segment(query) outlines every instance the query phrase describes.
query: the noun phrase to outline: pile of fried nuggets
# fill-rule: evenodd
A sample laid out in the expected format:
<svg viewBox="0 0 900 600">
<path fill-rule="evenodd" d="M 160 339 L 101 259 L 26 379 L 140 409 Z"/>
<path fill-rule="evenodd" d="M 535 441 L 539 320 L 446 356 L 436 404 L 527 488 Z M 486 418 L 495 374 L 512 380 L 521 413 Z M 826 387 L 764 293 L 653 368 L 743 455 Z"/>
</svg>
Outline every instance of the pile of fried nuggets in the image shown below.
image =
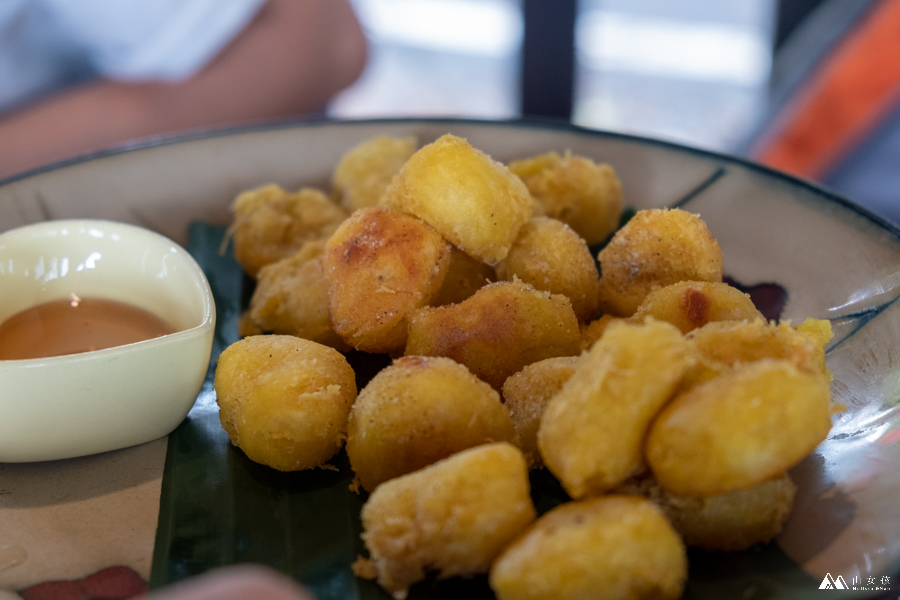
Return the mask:
<svg viewBox="0 0 900 600">
<path fill-rule="evenodd" d="M 623 194 L 613 168 L 578 155 L 550 153 L 502 164 L 458 137 L 448 134 L 421 148 L 413 138 L 375 137 L 349 150 L 334 168 L 331 194 L 309 187 L 290 194 L 274 184 L 245 192 L 235 200 L 232 230 L 236 259 L 257 284 L 242 324 L 242 339 L 221 353 L 215 383 L 223 428 L 251 460 L 285 471 L 322 467 L 344 447 L 359 487 L 368 494 L 361 516 L 368 557 L 358 559 L 353 569 L 400 599 L 429 574 L 446 577 L 489 573 L 490 586 L 500 600 L 574 598 L 679 598 L 687 576 L 686 546 L 733 552 L 770 540 L 783 528 L 796 492 L 786 472 L 824 439 L 831 426 L 832 407 L 824 348 L 832 333 L 827 322 L 810 319 L 800 324 L 767 322 L 745 294 L 722 282 L 723 252 L 699 216 L 675 209 L 640 210 L 619 230 Z M 571 499 L 538 517 L 529 489 L 529 469 L 547 468 Z M 352 349 L 393 358 L 360 391 L 344 353 Z M 594 260 L 590 246 L 609 240 Z"/>
</svg>

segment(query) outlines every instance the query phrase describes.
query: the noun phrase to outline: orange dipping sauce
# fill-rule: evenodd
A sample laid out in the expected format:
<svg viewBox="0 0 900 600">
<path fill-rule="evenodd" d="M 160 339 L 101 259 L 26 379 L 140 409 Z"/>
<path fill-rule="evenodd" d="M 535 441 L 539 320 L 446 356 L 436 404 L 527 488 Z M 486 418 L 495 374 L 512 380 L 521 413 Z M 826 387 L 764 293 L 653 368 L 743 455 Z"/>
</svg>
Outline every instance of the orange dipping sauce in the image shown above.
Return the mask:
<svg viewBox="0 0 900 600">
<path fill-rule="evenodd" d="M 74 294 L 70 297 L 38 305 L 15 314 L 0 325 L 0 360 L 12 360 L 58 356 L 85 352 L 118 346 L 163 336 L 176 331 L 169 323 L 149 311 L 121 302 L 97 298 L 80 298 Z"/>
</svg>

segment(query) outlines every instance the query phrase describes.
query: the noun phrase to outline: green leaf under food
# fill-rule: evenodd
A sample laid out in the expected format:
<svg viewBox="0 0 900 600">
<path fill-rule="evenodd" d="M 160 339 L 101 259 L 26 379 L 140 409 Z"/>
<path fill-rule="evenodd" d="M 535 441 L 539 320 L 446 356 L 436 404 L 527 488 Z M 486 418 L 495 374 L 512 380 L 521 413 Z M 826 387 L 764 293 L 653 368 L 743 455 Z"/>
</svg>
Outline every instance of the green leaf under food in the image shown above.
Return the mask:
<svg viewBox="0 0 900 600">
<path fill-rule="evenodd" d="M 350 563 L 364 553 L 359 515 L 365 497 L 349 490 L 353 475 L 344 452 L 330 462 L 335 468 L 285 474 L 252 462 L 232 444 L 219 422 L 212 379 L 218 354 L 229 344 L 238 340 L 237 323 L 246 301 L 247 282 L 230 249 L 220 254 L 225 228 L 196 223 L 191 230 L 188 248 L 206 273 L 216 299 L 217 329 L 209 372 L 201 394 L 187 419 L 170 435 L 162 485 L 159 519 L 150 583 L 151 589 L 228 564 L 251 562 L 265 564 L 291 576 L 311 588 L 320 600 L 383 600 L 391 598 L 374 583 L 354 577 Z M 742 552 L 727 554 L 689 553 L 690 578 L 684 597 L 699 600 L 817 598 L 819 581 L 805 574 L 774 544 Z M 409 599 L 493 598 L 484 576 L 465 580 L 425 581 L 412 588 Z M 547 471 L 535 471 L 531 478 L 535 503 L 541 513 L 568 499 L 558 483 Z M 357 372 L 358 386 L 362 387 L 375 372 L 387 364 L 388 358 L 352 352 L 347 356 Z"/>
</svg>

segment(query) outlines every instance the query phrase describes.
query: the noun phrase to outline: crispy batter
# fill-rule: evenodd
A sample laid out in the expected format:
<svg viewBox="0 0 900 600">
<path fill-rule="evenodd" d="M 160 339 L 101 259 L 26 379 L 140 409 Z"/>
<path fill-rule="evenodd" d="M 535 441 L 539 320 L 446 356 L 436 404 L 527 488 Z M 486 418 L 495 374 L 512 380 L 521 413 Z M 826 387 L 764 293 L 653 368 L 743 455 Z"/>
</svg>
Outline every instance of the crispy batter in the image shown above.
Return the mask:
<svg viewBox="0 0 900 600">
<path fill-rule="evenodd" d="M 752 302 L 749 295 L 723 282 L 684 281 L 654 289 L 645 297 L 632 318 L 639 323 L 648 317 L 672 323 L 685 333 L 714 321 L 737 321 L 763 319 L 762 315 Z"/>
<path fill-rule="evenodd" d="M 448 134 L 421 148 L 408 160 L 385 193 L 385 204 L 417 216 L 434 226 L 445 238 L 465 252 L 492 266 L 504 258 L 522 226 L 529 218 L 533 209 L 533 200 L 524 184 L 503 165 L 472 146 L 464 139 Z"/>
<path fill-rule="evenodd" d="M 478 290 L 488 284 L 496 281 L 497 277 L 494 268 L 471 257 L 453 245 L 451 252 L 450 263 L 440 291 L 432 303 L 433 306 L 440 306 L 458 303 L 470 297 Z"/>
<path fill-rule="evenodd" d="M 557 153 L 551 152 L 536 157 L 509 162 L 509 169 L 522 179 L 531 193 L 542 204 L 544 215 L 566 222 L 590 245 L 598 244 L 607 238 L 617 228 L 624 205 L 624 199 L 620 183 L 613 168 L 607 164 L 597 164 L 588 158 L 567 153 L 561 156 Z"/>
<path fill-rule="evenodd" d="M 257 283 L 250 301 L 247 316 L 257 332 L 273 333 L 297 336 L 330 346 L 345 352 L 350 348 L 337 334 L 332 327 L 328 309 L 328 286 L 322 267 L 322 256 L 326 242 L 317 240 L 306 244 L 295 254 L 265 266 L 258 273 Z"/>
<path fill-rule="evenodd" d="M 416 150 L 417 142 L 415 137 L 394 138 L 386 136 L 377 136 L 365 140 L 352 148 L 341 157 L 332 174 L 332 189 L 337 202 L 351 212 L 360 208 L 376 206 L 393 178 Z"/>
<path fill-rule="evenodd" d="M 721 281 L 723 260 L 721 249 L 704 222 L 698 216 L 679 209 L 651 209 L 638 211 L 614 236 L 598 255 L 601 273 L 600 284 L 600 305 L 604 313 L 627 317 L 633 314 L 653 288 L 685 281 Z"/>
<path fill-rule="evenodd" d="M 623 319 L 619 317 L 615 317 L 611 315 L 606 314 L 582 326 L 581 331 L 581 344 L 582 350 L 589 350 L 601 337 L 610 323 Z"/>
<path fill-rule="evenodd" d="M 787 322 L 778 323 L 768 322 L 760 318 L 752 321 L 740 322 L 714 322 L 691 332 L 688 338 L 703 357 L 731 366 L 768 358 L 785 359 L 804 371 L 821 374 L 830 380 L 831 375 L 826 366 L 825 346 L 832 336 L 830 321 L 810 318 L 796 327 Z"/>
<path fill-rule="evenodd" d="M 495 441 L 514 441 L 515 433 L 510 416 L 501 403 L 499 394 L 487 384 L 476 377 L 462 365 L 448 358 L 408 356 L 398 359 L 378 373 L 360 392 L 349 417 L 346 450 L 360 487 L 370 491 L 383 482 L 426 466 L 467 448 Z"/>
<path fill-rule="evenodd" d="M 416 217 L 384 207 L 361 208 L 348 218 L 327 242 L 323 258 L 324 273 L 329 285 L 329 311 L 334 329 L 351 347 L 367 352 L 382 353 L 402 349 L 406 343 L 408 318 L 413 311 L 431 302 L 438 294 L 449 265 L 451 247 L 431 226 Z"/>
<path fill-rule="evenodd" d="M 232 229 L 235 259 L 251 277 L 256 277 L 260 268 L 296 252 L 308 241 L 327 238 L 349 214 L 345 210 L 330 200 L 324 192 L 313 188 L 304 188 L 290 194 L 277 185 L 271 184 L 240 193 L 232 205 L 234 219 Z"/>
<path fill-rule="evenodd" d="M 615 490 L 616 493 L 637 494 L 647 497 L 660 507 L 688 546 L 701 548 L 707 551 L 736 551 L 745 550 L 755 545 L 769 542 L 780 533 L 793 507 L 797 487 L 786 473 L 751 487 L 706 498 L 675 495 L 662 488 L 650 474 L 631 479 Z"/>
<path fill-rule="evenodd" d="M 577 355 L 580 350 L 580 334 L 577 319 L 566 297 L 536 290 L 531 286 L 516 280 L 512 282 L 500 282 L 485 286 L 468 299 L 458 304 L 439 307 L 426 307 L 416 312 L 410 320 L 408 344 L 405 351 L 406 355 L 446 356 L 465 365 L 475 374 L 499 391 L 506 378 L 529 364 L 545 358 Z"/>
<path fill-rule="evenodd" d="M 541 417 L 547 405 L 551 399 L 571 376 L 579 359 L 575 356 L 565 356 L 545 359 L 531 364 L 506 379 L 502 388 L 502 396 L 518 435 L 520 446 L 529 462 L 535 467 L 543 465 L 537 445 L 537 433 Z"/>
<path fill-rule="evenodd" d="M 644 438 L 653 418 L 674 393 L 681 377 L 694 360 L 690 347 L 677 328 L 667 323 L 650 320 L 640 325 L 617 322 L 610 324 L 603 336 L 579 361 L 573 374 L 549 403 L 541 419 L 538 435 L 538 447 L 544 463 L 557 478 L 572 498 L 578 499 L 607 492 L 644 469 L 643 448 Z"/>
<path fill-rule="evenodd" d="M 338 452 L 343 445 L 349 413 L 357 394 L 354 372 L 343 355 L 332 348 L 298 337 L 283 335 L 264 335 L 248 337 L 228 346 L 219 357 L 215 373 L 215 387 L 221 423 L 234 445 L 240 447 L 251 460 L 282 471 L 297 471 L 321 466 Z"/>
<path fill-rule="evenodd" d="M 687 577 L 687 559 L 684 544 L 660 510 L 651 502 L 638 496 L 608 495 L 603 497 L 565 503 L 545 513 L 506 549 L 491 568 L 489 582 L 499 600 L 673 600 L 681 596 Z"/>
<path fill-rule="evenodd" d="M 499 279 L 509 281 L 516 277 L 540 290 L 564 295 L 570 299 L 574 312 L 581 323 L 597 317 L 599 301 L 599 275 L 596 264 L 585 241 L 571 228 L 561 221 L 545 217 L 532 217 L 521 229 L 506 258 L 497 265 L 496 269 Z"/>
<path fill-rule="evenodd" d="M 380 585 L 398 599 L 405 598 L 410 585 L 423 579 L 428 571 L 435 571 L 440 578 L 487 573 L 491 564 L 509 542 L 532 522 L 536 514 L 530 495 L 526 462 L 520 451 L 510 444 L 501 442 L 469 449 L 418 471 L 387 482 L 375 489 L 362 509 L 363 538 Z M 359 565 L 360 571 L 371 570 Z"/>
<path fill-rule="evenodd" d="M 822 375 L 802 371 L 786 360 L 765 359 L 736 366 L 732 370 L 679 394 L 661 411 L 647 435 L 646 457 L 653 473 L 661 485 L 674 494 L 689 496 L 713 496 L 753 486 L 783 473 L 811 452 L 826 436 L 831 427 L 829 386 Z"/>
</svg>

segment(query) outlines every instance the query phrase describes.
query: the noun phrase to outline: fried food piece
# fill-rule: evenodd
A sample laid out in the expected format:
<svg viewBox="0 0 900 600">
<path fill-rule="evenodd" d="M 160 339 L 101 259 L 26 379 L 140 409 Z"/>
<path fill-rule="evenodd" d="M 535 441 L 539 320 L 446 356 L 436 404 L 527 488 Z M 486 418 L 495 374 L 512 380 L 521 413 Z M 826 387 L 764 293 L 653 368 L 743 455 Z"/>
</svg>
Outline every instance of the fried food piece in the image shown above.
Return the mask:
<svg viewBox="0 0 900 600">
<path fill-rule="evenodd" d="M 591 159 L 566 152 L 562 157 L 556 151 L 534 157 L 510 162 L 509 169 L 521 178 L 531 193 L 543 205 L 545 215 L 560 220 L 570 225 L 589 245 L 598 244 L 607 238 L 618 226 L 624 203 L 621 185 L 613 168 L 607 164 L 596 164 Z"/>
<path fill-rule="evenodd" d="M 491 568 L 489 582 L 499 600 L 674 600 L 681 596 L 687 577 L 687 559 L 684 544 L 663 514 L 653 503 L 637 496 L 609 495 L 602 497 L 564 503 L 542 515 L 502 553 Z"/>
<path fill-rule="evenodd" d="M 650 429 L 646 441 L 646 459 L 657 481 L 670 492 L 680 495 L 709 497 L 753 486 L 785 472 L 812 451 L 827 435 L 831 427 L 829 387 L 823 376 L 802 371 L 786 360 L 764 359 L 756 362 L 735 366 L 732 370 L 679 394 L 662 410 Z"/>
<path fill-rule="evenodd" d="M 476 377 L 464 366 L 448 358 L 407 356 L 398 359 L 378 373 L 360 392 L 349 416 L 346 450 L 357 481 L 363 489 L 371 491 L 383 482 L 419 469 L 467 448 L 491 442 L 515 440 L 515 431 L 510 416 L 501 403 L 499 394 L 487 384 Z"/>
<path fill-rule="evenodd" d="M 351 212 L 360 208 L 376 206 L 393 178 L 416 150 L 417 142 L 415 137 L 394 138 L 387 136 L 378 136 L 366 140 L 353 147 L 341 157 L 333 172 L 331 182 L 336 201 Z"/>
<path fill-rule="evenodd" d="M 536 467 L 543 465 L 537 445 L 537 433 L 544 410 L 551 399 L 571 376 L 579 359 L 575 356 L 565 356 L 545 359 L 527 366 L 520 371 L 507 378 L 502 387 L 502 396 L 519 438 L 519 444 L 530 464 Z"/>
<path fill-rule="evenodd" d="M 343 352 L 349 350 L 349 346 L 337 334 L 332 327 L 328 309 L 328 286 L 322 266 L 322 256 L 325 244 L 322 239 L 307 243 L 295 254 L 265 266 L 258 273 L 257 283 L 250 300 L 247 316 L 257 331 L 271 333 L 297 336 L 330 346 Z"/>
<path fill-rule="evenodd" d="M 284 335 L 249 336 L 229 346 L 221 353 L 216 367 L 214 384 L 220 412 L 219 417 L 233 444 L 237 446 L 253 461 L 283 471 L 297 471 L 321 466 L 338 452 L 343 445 L 349 413 L 357 394 L 354 372 L 343 355 L 330 347 L 297 337 Z"/>
<path fill-rule="evenodd" d="M 441 289 L 437 296 L 431 304 L 437 306 L 459 303 L 473 295 L 479 289 L 490 283 L 495 282 L 497 278 L 494 268 L 471 257 L 454 246 L 451 251 L 450 264 Z"/>
<path fill-rule="evenodd" d="M 698 216 L 679 209 L 650 209 L 638 211 L 613 237 L 598 255 L 600 266 L 600 305 L 603 312 L 625 317 L 631 316 L 654 287 L 665 286 L 683 281 L 722 281 L 723 253 L 704 222 Z"/>
<path fill-rule="evenodd" d="M 370 554 L 370 561 L 359 561 L 354 566 L 357 573 L 375 572 L 380 585 L 398 599 L 405 598 L 410 585 L 423 579 L 428 571 L 435 571 L 440 578 L 487 573 L 491 564 L 509 542 L 534 520 L 536 513 L 530 495 L 527 467 L 522 453 L 510 444 L 501 442 L 469 449 L 415 472 L 389 481 L 376 488 L 362 508 L 363 539 Z"/>
<path fill-rule="evenodd" d="M 716 322 L 692 331 L 688 338 L 703 357 L 731 366 L 768 358 L 787 360 L 802 370 L 823 375 L 830 381 L 831 374 L 826 365 L 825 346 L 833 335 L 829 321 L 809 318 L 798 326 L 794 326 L 787 322 L 777 324 L 760 319 L 746 322 Z"/>
<path fill-rule="evenodd" d="M 567 296 L 579 321 L 584 322 L 597 316 L 599 300 L 599 275 L 596 264 L 585 241 L 571 228 L 560 220 L 543 217 L 532 217 L 521 229 L 506 258 L 499 262 L 496 268 L 499 279 L 509 281 L 516 277 L 540 290 Z"/>
<path fill-rule="evenodd" d="M 573 499 L 603 494 L 644 469 L 643 450 L 644 438 L 653 418 L 674 393 L 681 378 L 693 361 L 693 356 L 689 345 L 677 328 L 665 322 L 649 320 L 639 325 L 617 322 L 611 323 L 602 337 L 579 361 L 572 376 L 550 402 L 542 416 L 538 432 L 538 447 L 544 463 Z"/>
<path fill-rule="evenodd" d="M 584 325 L 581 330 L 581 344 L 582 350 L 589 350 L 600 338 L 610 323 L 619 320 L 624 320 L 621 318 L 606 314 Z"/>
<path fill-rule="evenodd" d="M 520 228 L 531 216 L 533 201 L 525 185 L 503 165 L 469 144 L 465 139 L 448 134 L 418 150 L 406 163 L 390 185 L 384 197 L 385 204 L 416 216 L 433 225 L 445 238 L 465 252 L 483 262 L 493 266 L 505 257 Z"/>
<path fill-rule="evenodd" d="M 797 488 L 786 473 L 754 486 L 706 498 L 675 495 L 662 488 L 650 474 L 626 481 L 615 493 L 637 494 L 648 498 L 661 508 L 687 546 L 700 548 L 709 551 L 741 551 L 758 544 L 768 543 L 780 533 L 792 509 Z"/>
<path fill-rule="evenodd" d="M 672 323 L 685 333 L 714 321 L 735 321 L 764 319 L 762 313 L 755 307 L 749 295 L 724 282 L 685 281 L 654 289 L 648 293 L 632 317 L 634 321 L 640 322 L 649 317 Z"/>
<path fill-rule="evenodd" d="M 439 307 L 425 307 L 416 312 L 410 320 L 409 333 L 405 355 L 445 356 L 465 365 L 476 375 L 500 391 L 505 379 L 533 362 L 556 356 L 574 356 L 580 352 L 580 333 L 577 320 L 568 298 L 536 290 L 531 286 L 517 280 L 510 282 L 499 282 L 485 286 L 468 299 L 458 304 Z"/>
<path fill-rule="evenodd" d="M 431 302 L 438 294 L 449 265 L 451 247 L 431 226 L 416 217 L 384 207 L 359 209 L 339 227 L 326 244 L 323 259 L 324 274 L 329 286 L 329 311 L 334 329 L 351 347 L 367 352 L 382 353 L 402 349 L 406 343 L 408 318 L 413 311 Z"/>
<path fill-rule="evenodd" d="M 307 241 L 327 238 L 349 214 L 345 210 L 330 200 L 324 192 L 313 188 L 304 188 L 290 194 L 277 185 L 272 184 L 240 193 L 231 207 L 235 217 L 230 229 L 233 236 L 235 258 L 247 274 L 255 278 L 260 268 L 297 252 Z"/>
</svg>

